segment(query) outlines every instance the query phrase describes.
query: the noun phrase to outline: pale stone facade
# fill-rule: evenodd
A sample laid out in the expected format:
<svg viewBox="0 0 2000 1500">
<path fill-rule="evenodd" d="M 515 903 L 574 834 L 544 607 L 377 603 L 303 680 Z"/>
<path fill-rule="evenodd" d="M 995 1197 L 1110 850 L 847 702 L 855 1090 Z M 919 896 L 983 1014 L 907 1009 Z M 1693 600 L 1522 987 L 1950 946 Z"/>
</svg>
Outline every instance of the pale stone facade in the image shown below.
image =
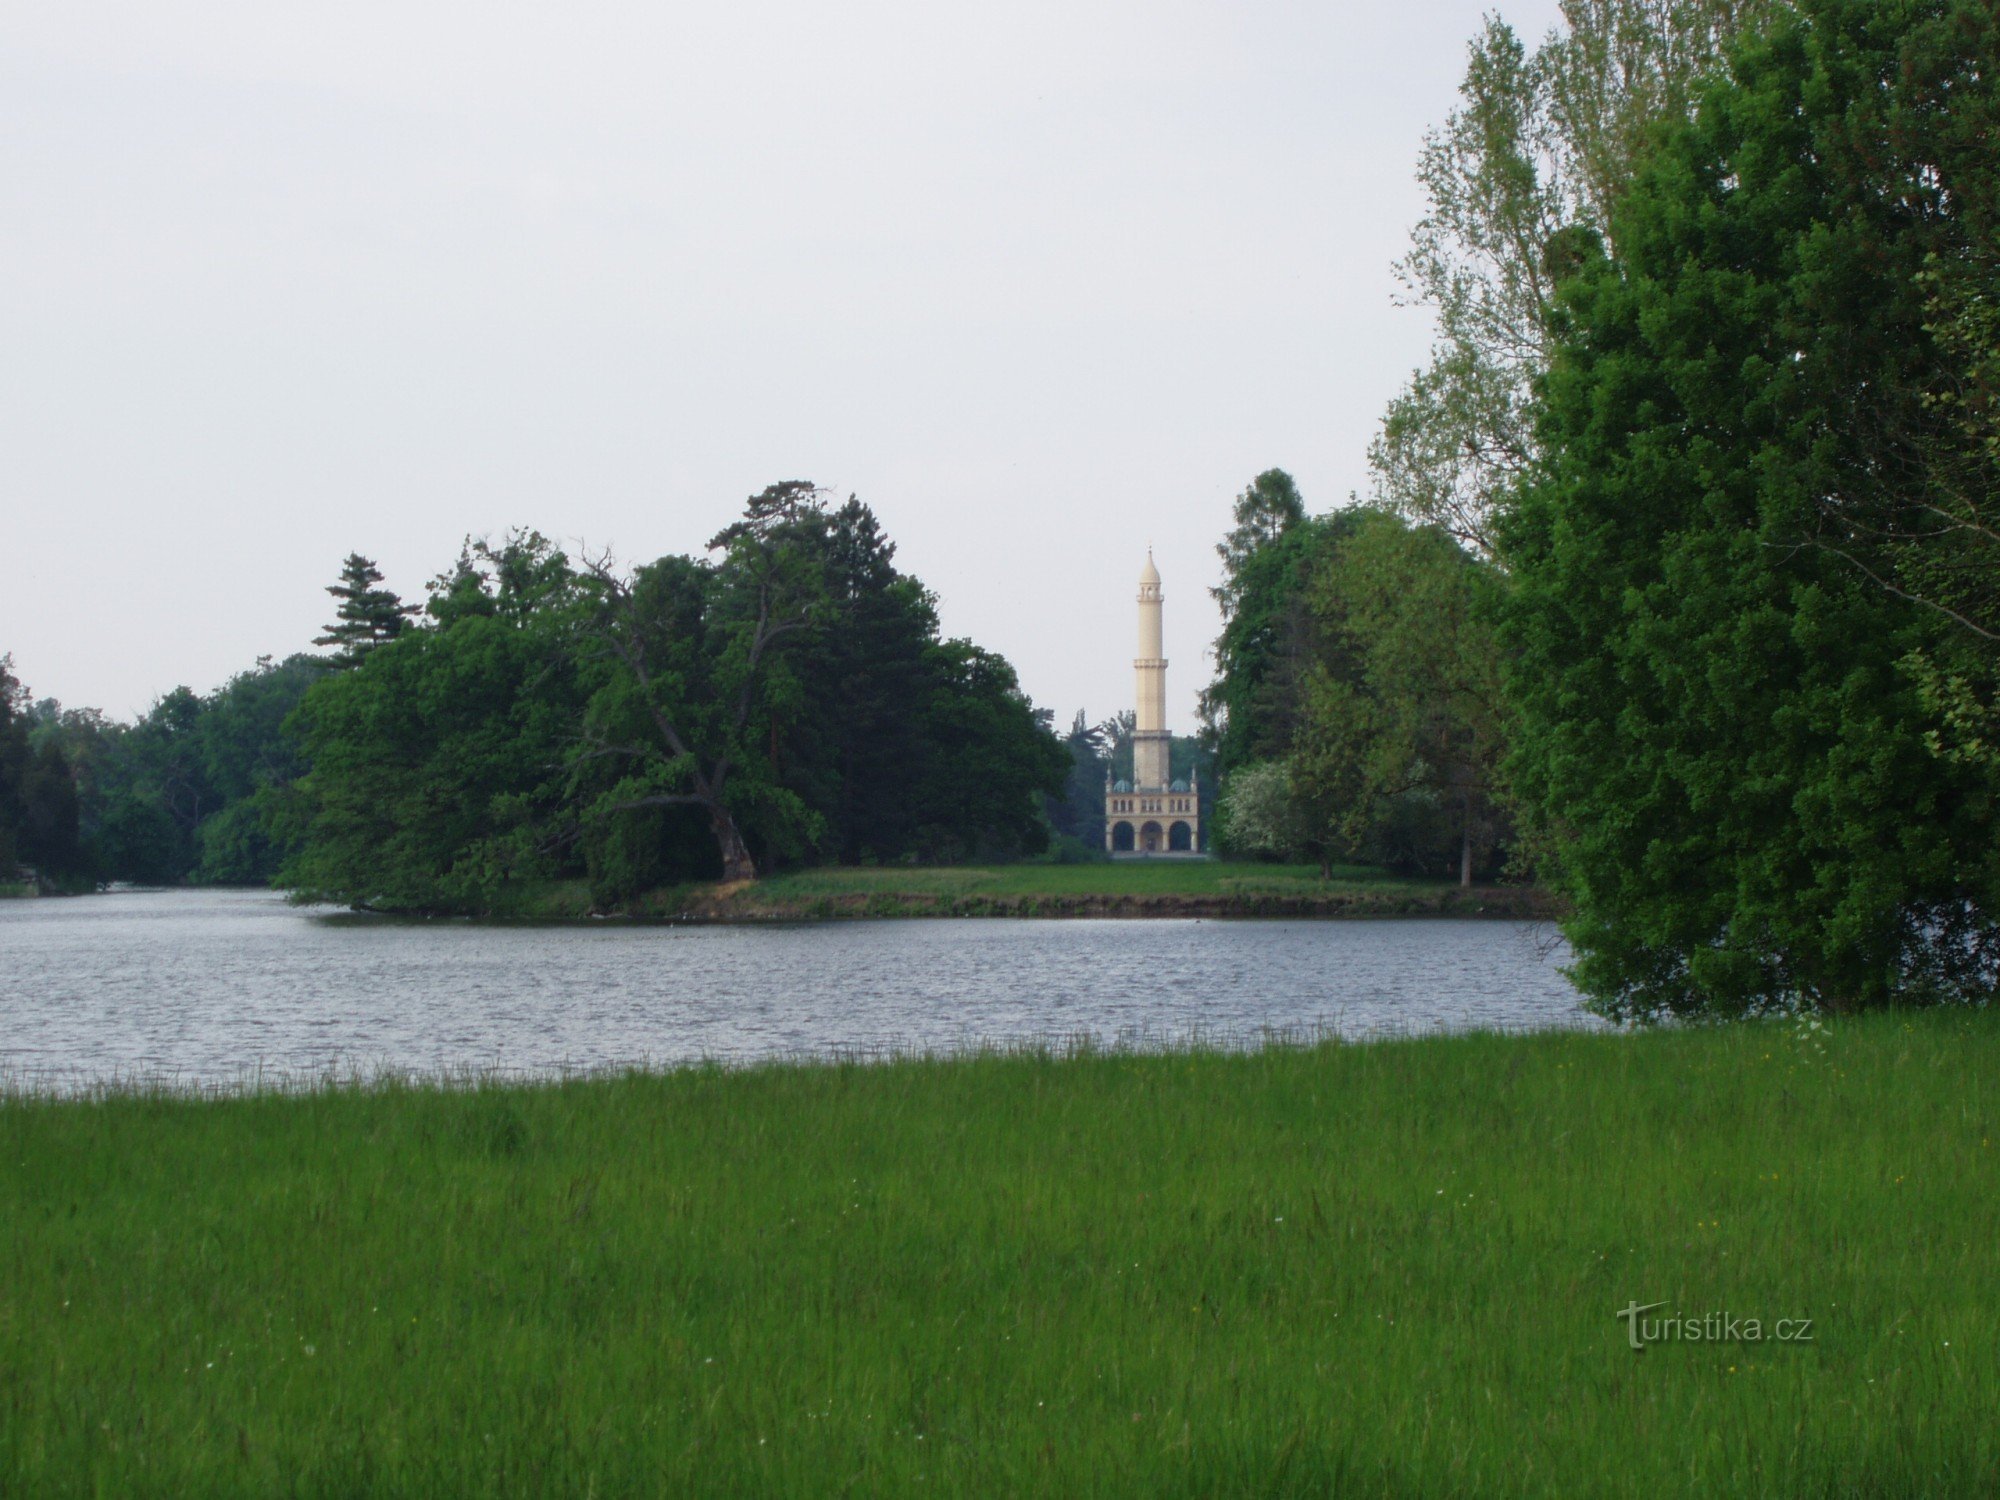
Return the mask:
<svg viewBox="0 0 2000 1500">
<path fill-rule="evenodd" d="M 1163 649 L 1161 580 L 1149 552 L 1140 580 L 1138 600 L 1139 653 L 1135 661 L 1136 686 L 1133 781 L 1106 779 L 1106 849 L 1121 854 L 1195 853 L 1201 850 L 1198 774 L 1187 781 L 1171 780 L 1171 735 L 1165 726 L 1165 668 Z"/>
</svg>

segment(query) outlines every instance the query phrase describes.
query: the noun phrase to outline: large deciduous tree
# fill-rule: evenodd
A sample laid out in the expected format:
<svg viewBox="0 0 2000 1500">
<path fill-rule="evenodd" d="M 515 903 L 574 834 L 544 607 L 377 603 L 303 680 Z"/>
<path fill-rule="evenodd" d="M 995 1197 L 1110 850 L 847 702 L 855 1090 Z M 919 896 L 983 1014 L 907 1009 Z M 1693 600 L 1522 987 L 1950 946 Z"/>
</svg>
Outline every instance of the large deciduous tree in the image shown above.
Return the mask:
<svg viewBox="0 0 2000 1500">
<path fill-rule="evenodd" d="M 586 722 L 589 760 L 609 760 L 622 772 L 591 807 L 598 818 L 646 809 L 692 807 L 706 819 L 716 843 L 724 881 L 753 880 L 757 867 L 742 821 L 754 811 L 765 828 L 796 851 L 818 836 L 821 819 L 782 779 L 774 754 L 781 721 L 796 714 L 805 690 L 783 647 L 809 629 L 827 609 L 826 581 L 815 541 L 825 521 L 822 500 L 814 485 L 796 480 L 770 487 L 749 501 L 743 518 L 713 538 L 710 549 L 723 555 L 713 564 L 672 556 L 640 569 L 629 580 L 604 561 L 591 568 L 601 605 L 591 631 L 616 669 L 591 702 Z"/>
<path fill-rule="evenodd" d="M 1500 656 L 1488 608 L 1495 574 L 1436 526 L 1412 527 L 1390 512 L 1366 509 L 1352 517 L 1351 531 L 1315 571 L 1310 594 L 1322 647 L 1305 683 L 1299 733 L 1289 763 L 1293 788 L 1305 818 L 1339 853 L 1432 874 L 1454 867 L 1462 885 L 1471 885 L 1476 864 L 1488 858 L 1506 823 L 1500 807 L 1499 766 L 1506 744 Z"/>
<path fill-rule="evenodd" d="M 2000 951 L 2000 848 L 1994 840 L 1995 786 L 1989 768 L 1936 754 L 1926 736 L 1936 723 L 1905 663 L 1939 645 L 1949 621 L 1885 590 L 1813 538 L 1860 473 L 1894 486 L 1926 482 L 1916 468 L 1895 474 L 1894 435 L 1919 427 L 1941 353 L 1923 272 L 1954 240 L 1939 161 L 1909 152 L 1911 113 L 1957 108 L 1937 90 L 1941 68 L 1975 94 L 1993 87 L 1991 46 L 1970 72 L 1951 39 L 1992 36 L 1987 0 L 1808 0 L 1742 45 L 1730 76 L 1648 162 L 1614 217 L 1614 254 L 1584 265 L 1563 292 L 1542 404 L 1539 467 L 1503 516 L 1511 695 L 1520 714 L 1514 776 L 1559 848 L 1578 983 L 1614 1016 L 1804 1004 L 1840 1008 L 1990 992 Z M 1991 188 L 1991 144 L 1951 163 Z"/>
<path fill-rule="evenodd" d="M 1730 35 L 1771 8 L 1771 0 L 1563 0 L 1564 25 L 1532 51 L 1496 16 L 1472 43 L 1459 108 L 1426 139 L 1418 172 L 1429 203 L 1397 272 L 1412 302 L 1432 309 L 1437 326 L 1430 361 L 1392 402 L 1371 453 L 1377 498 L 1413 519 L 1441 526 L 1480 553 L 1491 552 L 1495 498 L 1529 471 L 1538 449 L 1530 408 L 1531 386 L 1547 362 L 1547 320 L 1555 287 L 1592 242 L 1615 234 L 1615 208 L 1654 128 L 1684 116 Z"/>
</svg>

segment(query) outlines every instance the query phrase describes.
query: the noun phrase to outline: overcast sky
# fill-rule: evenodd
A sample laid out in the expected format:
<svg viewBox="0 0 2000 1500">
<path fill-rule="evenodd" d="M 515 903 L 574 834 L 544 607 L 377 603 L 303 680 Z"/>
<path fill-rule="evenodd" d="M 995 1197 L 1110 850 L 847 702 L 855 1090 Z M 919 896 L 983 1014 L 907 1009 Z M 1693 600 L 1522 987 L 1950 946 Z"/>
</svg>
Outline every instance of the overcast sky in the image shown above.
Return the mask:
<svg viewBox="0 0 2000 1500">
<path fill-rule="evenodd" d="M 626 0 L 286 3 L 69 0 L 8 7 L 0 60 L 0 640 L 35 693 L 129 717 L 177 682 L 208 690 L 258 657 L 305 649 L 332 607 L 323 590 L 349 549 L 372 555 L 406 597 L 455 559 L 461 538 L 525 524 L 635 560 L 696 549 L 766 483 L 806 477 L 873 505 L 910 570 L 939 594 L 945 628 L 1008 655 L 1037 703 L 1098 718 L 1131 704 L 1135 581 L 1149 540 L 1165 580 L 1170 725 L 1189 731 L 1218 621 L 1208 594 L 1231 499 L 1262 468 L 1289 468 L 1317 510 L 1366 488 L 1365 449 L 1384 404 L 1427 346 L 1426 316 L 1397 306 L 1391 268 L 1421 207 L 1412 176 L 1422 132 L 1450 109 L 1481 0 L 1333 3 L 679 4 Z M 1532 38 L 1554 20 L 1554 0 L 1502 8 Z"/>
</svg>

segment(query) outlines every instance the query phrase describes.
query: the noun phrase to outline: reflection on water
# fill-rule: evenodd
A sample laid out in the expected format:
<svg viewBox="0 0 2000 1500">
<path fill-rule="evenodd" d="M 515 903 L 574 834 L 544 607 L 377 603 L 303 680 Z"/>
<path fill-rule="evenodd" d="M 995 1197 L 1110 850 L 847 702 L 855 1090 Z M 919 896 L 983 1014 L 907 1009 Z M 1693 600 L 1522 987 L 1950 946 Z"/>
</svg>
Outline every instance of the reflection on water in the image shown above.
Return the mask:
<svg viewBox="0 0 2000 1500">
<path fill-rule="evenodd" d="M 1351 1036 L 1389 1031 L 1587 1025 L 1538 925 L 1474 920 L 1285 921 L 915 920 L 752 927 L 638 926 L 501 927 L 458 922 L 408 923 L 306 914 L 261 891 L 170 891 L 0 903 L 0 1074 L 22 1081 L 85 1083 L 167 1075 L 185 1083 L 241 1081 L 250 1073 L 496 1068 L 527 1073 L 872 1049 L 951 1050 L 1067 1037 L 1124 1046 L 1324 1029 Z"/>
</svg>

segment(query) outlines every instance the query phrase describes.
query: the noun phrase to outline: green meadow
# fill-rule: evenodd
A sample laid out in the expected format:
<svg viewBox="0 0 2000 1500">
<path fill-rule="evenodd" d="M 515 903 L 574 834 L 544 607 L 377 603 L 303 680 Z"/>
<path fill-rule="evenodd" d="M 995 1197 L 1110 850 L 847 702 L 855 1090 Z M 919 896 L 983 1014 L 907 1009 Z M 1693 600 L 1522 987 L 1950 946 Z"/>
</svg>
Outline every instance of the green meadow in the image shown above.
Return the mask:
<svg viewBox="0 0 2000 1500">
<path fill-rule="evenodd" d="M 135 1092 L 75 1101 L 0 1097 L 0 1493 L 25 1495 L 870 1494 L 1222 1495 L 1990 1495 L 1998 1491 L 2000 1014 L 1965 1011 L 1618 1034 L 1483 1035 L 1256 1051 L 1050 1055 L 682 1071 L 535 1086 L 357 1086 L 201 1100 Z M 1629 1345 L 1619 1307 L 1664 1302 L 1651 1316 L 1758 1318 L 1767 1338 Z M 1775 1340 L 1776 1320 L 1811 1319 L 1810 1339 Z"/>
</svg>

